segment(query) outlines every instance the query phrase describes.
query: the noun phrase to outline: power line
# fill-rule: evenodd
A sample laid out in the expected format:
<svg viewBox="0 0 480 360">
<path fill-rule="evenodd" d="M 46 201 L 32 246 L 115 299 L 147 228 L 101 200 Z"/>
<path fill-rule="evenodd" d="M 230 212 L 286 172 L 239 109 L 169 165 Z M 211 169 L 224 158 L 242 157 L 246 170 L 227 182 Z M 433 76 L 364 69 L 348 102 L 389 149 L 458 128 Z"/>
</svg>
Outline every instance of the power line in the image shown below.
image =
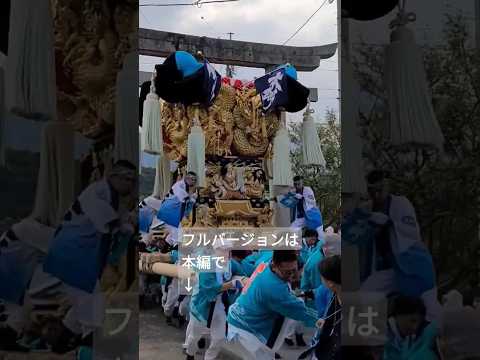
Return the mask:
<svg viewBox="0 0 480 360">
<path fill-rule="evenodd" d="M 180 6 L 195 6 L 199 7 L 204 4 L 221 3 L 236 2 L 241 0 L 215 0 L 203 1 L 199 0 L 192 3 L 169 3 L 163 4 L 153 3 L 141 4 L 138 6 L 143 7 L 161 7 Z"/>
<path fill-rule="evenodd" d="M 319 10 L 330 0 L 324 0 L 324 1 L 320 6 L 305 22 L 281 45 L 286 45 L 289 41 L 301 31 Z"/>
</svg>

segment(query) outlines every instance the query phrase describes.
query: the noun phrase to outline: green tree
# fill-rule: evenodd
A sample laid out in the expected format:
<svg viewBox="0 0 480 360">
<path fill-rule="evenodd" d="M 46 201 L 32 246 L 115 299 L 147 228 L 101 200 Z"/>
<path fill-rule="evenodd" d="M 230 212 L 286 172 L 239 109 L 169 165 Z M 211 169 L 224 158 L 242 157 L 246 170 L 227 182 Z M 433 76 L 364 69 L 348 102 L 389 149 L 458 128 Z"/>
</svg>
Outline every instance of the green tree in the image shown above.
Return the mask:
<svg viewBox="0 0 480 360">
<path fill-rule="evenodd" d="M 340 125 L 337 117 L 337 113 L 334 110 L 330 109 L 326 112 L 324 121 L 319 124 L 317 129 L 321 143 L 322 151 L 326 161 L 326 167 L 311 165 L 302 165 L 302 123 L 296 123 L 290 124 L 289 131 L 291 141 L 293 145 L 291 151 L 291 158 L 294 173 L 304 177 L 305 185 L 310 186 L 314 192 L 318 204 L 321 210 L 325 226 L 330 226 L 339 227 L 340 223 L 341 203 L 341 138 Z"/>
</svg>

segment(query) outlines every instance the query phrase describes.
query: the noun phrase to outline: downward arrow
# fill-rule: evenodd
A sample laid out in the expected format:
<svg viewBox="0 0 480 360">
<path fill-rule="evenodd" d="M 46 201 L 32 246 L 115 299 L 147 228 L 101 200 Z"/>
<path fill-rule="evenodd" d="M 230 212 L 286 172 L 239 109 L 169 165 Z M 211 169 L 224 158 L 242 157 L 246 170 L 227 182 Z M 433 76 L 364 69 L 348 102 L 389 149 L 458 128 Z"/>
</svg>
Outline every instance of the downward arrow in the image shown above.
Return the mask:
<svg viewBox="0 0 480 360">
<path fill-rule="evenodd" d="M 188 292 L 189 292 L 193 289 L 192 288 L 190 284 L 190 277 L 188 277 L 187 280 L 187 286 L 185 287 Z"/>
</svg>

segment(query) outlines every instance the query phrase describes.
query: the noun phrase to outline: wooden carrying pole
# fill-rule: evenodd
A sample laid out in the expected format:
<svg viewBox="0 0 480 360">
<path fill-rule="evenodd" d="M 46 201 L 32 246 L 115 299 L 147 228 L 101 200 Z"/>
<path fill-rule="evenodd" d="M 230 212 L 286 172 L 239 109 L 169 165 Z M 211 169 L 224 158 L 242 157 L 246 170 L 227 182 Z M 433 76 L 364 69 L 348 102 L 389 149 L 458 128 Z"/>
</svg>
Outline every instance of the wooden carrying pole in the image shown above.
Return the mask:
<svg viewBox="0 0 480 360">
<path fill-rule="evenodd" d="M 177 265 L 159 262 L 151 263 L 150 264 L 140 261 L 139 262 L 139 271 L 143 273 L 152 274 L 162 275 L 170 277 L 185 279 L 192 277 L 196 273 L 190 269 Z"/>
</svg>

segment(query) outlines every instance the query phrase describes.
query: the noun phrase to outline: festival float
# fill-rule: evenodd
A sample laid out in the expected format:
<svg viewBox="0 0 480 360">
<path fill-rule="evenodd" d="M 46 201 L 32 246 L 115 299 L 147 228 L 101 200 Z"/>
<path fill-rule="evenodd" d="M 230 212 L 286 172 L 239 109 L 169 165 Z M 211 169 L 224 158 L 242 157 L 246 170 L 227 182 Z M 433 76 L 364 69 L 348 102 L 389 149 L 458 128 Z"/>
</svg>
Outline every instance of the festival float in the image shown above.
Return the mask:
<svg viewBox="0 0 480 360">
<path fill-rule="evenodd" d="M 296 69 L 289 64 L 279 66 L 265 75 L 252 81 L 244 81 L 220 76 L 201 54 L 192 55 L 183 51 L 173 52 L 162 65 L 156 65 L 151 81 L 142 84 L 140 103 L 143 116 L 142 133 L 142 152 L 159 155 L 153 196 L 162 200 L 171 186 L 189 171 L 194 171 L 198 175 L 199 195 L 196 205 L 190 215 L 182 220 L 182 228 L 197 227 L 243 228 L 285 226 L 274 222 L 275 204 L 271 202 L 273 186 L 291 187 L 293 176 L 290 158 L 290 143 L 283 113 L 300 111 L 308 105 L 309 89 L 297 81 Z M 310 131 L 309 124 L 315 128 L 311 115 L 312 111 L 308 109 L 304 114 L 306 131 L 317 136 L 304 136 L 304 154 L 311 163 L 322 162 L 319 138 L 315 131 Z M 172 161 L 179 166 L 172 177 L 166 169 Z M 162 239 L 167 236 L 166 230 L 160 227 L 153 232 Z"/>
<path fill-rule="evenodd" d="M 187 168 L 188 139 L 196 113 L 205 137 L 205 183 L 201 189 L 198 212 L 198 222 L 205 226 L 225 227 L 232 226 L 267 226 L 272 224 L 272 214 L 266 194 L 267 180 L 270 175 L 267 162 L 272 158 L 273 139 L 279 126 L 279 115 L 275 113 L 264 115 L 262 111 L 261 100 L 252 84 L 246 84 L 223 77 L 219 93 L 215 101 L 209 109 L 164 103 L 162 107 L 162 125 L 165 156 L 179 163 L 179 175 L 184 174 Z M 187 226 L 193 225 L 193 213 L 182 225 Z"/>
</svg>

